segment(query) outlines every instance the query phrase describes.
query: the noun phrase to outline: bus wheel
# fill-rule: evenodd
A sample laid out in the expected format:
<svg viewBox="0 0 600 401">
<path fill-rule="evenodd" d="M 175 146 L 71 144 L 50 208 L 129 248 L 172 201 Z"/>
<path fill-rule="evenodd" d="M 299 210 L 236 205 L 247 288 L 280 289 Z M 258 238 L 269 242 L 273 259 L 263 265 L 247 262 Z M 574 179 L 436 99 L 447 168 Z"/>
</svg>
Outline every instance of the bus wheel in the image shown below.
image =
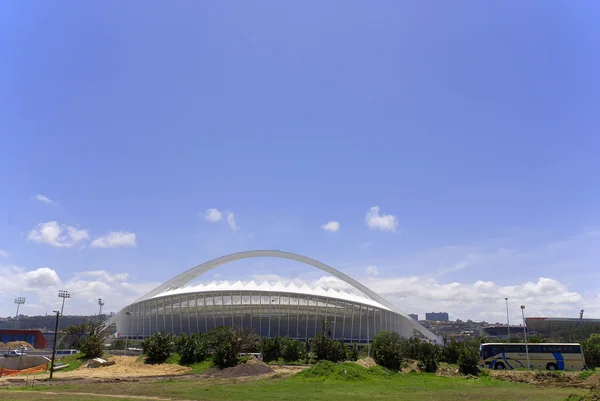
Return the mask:
<svg viewBox="0 0 600 401">
<path fill-rule="evenodd" d="M 505 370 L 505 365 L 501 362 L 499 362 L 495 364 L 494 367 L 495 370 Z"/>
<path fill-rule="evenodd" d="M 557 365 L 554 363 L 548 363 L 546 367 L 547 370 L 553 371 L 558 369 Z"/>
</svg>

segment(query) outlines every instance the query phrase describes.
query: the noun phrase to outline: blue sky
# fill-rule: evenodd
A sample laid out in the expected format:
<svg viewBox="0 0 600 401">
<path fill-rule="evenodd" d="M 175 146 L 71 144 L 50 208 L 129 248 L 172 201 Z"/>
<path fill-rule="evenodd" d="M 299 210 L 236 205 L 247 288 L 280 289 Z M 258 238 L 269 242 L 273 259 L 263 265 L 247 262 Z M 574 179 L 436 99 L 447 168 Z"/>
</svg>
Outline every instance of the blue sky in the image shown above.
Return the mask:
<svg viewBox="0 0 600 401">
<path fill-rule="evenodd" d="M 23 313 L 49 313 L 57 302 L 56 288 L 69 288 L 74 294 L 71 313 L 94 313 L 97 296 L 107 298 L 106 310 L 117 310 L 157 284 L 190 267 L 223 254 L 250 249 L 281 249 L 313 257 L 340 269 L 380 291 L 408 313 L 447 309 L 453 317 L 502 320 L 504 296 L 526 304 L 533 314 L 576 316 L 580 308 L 600 319 L 600 191 L 599 187 L 600 59 L 600 6 L 593 2 L 459 2 L 277 2 L 71 2 L 27 4 L 15 1 L 0 5 L 0 191 L 0 275 L 10 284 L 0 289 L 0 316 L 13 314 L 13 297 L 28 296 Z M 294 277 L 315 274 L 273 259 L 226 265 L 215 278 Z M 210 222 L 203 217 L 211 207 L 223 213 L 220 221 Z M 321 226 L 332 221 L 340 223 L 337 231 L 326 231 Z M 233 212 L 235 231 L 226 221 Z"/>
</svg>

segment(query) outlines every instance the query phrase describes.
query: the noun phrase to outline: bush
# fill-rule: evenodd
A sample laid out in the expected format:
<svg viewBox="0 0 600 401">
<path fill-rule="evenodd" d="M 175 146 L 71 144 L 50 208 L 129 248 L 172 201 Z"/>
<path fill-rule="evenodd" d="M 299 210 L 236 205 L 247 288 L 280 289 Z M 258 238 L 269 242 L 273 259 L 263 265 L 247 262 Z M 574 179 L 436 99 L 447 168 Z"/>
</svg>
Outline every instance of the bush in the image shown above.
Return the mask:
<svg viewBox="0 0 600 401">
<path fill-rule="evenodd" d="M 317 360 L 327 360 L 328 352 L 329 341 L 324 334 L 318 334 L 311 342 L 311 350 L 314 354 Z"/>
<path fill-rule="evenodd" d="M 352 348 L 348 354 L 348 359 L 352 361 L 357 361 L 359 357 L 359 352 L 358 345 L 355 341 L 352 346 Z"/>
<path fill-rule="evenodd" d="M 419 356 L 419 347 L 422 341 L 416 337 L 412 337 L 406 340 L 401 340 L 401 354 L 403 358 L 416 360 Z"/>
<path fill-rule="evenodd" d="M 438 345 L 426 342 L 421 342 L 419 345 L 419 353 L 418 358 L 419 364 L 419 368 L 423 371 L 430 373 L 436 373 L 441 354 L 441 350 Z"/>
<path fill-rule="evenodd" d="M 287 362 L 293 362 L 297 361 L 302 358 L 304 351 L 304 344 L 300 340 L 292 339 L 287 336 L 280 339 L 280 353 L 282 358 Z"/>
<path fill-rule="evenodd" d="M 374 336 L 372 343 L 373 357 L 378 364 L 392 370 L 398 371 L 401 367 L 402 357 L 401 351 L 402 345 L 402 341 L 400 337 L 397 333 L 383 331 Z"/>
<path fill-rule="evenodd" d="M 591 334 L 587 339 L 581 342 L 581 345 L 585 360 L 585 361 L 589 368 L 594 367 L 600 367 L 600 334 Z"/>
<path fill-rule="evenodd" d="M 327 360 L 334 362 L 339 362 L 343 361 L 347 359 L 347 348 L 342 341 L 328 340 L 328 349 Z"/>
<path fill-rule="evenodd" d="M 81 346 L 80 350 L 86 358 L 96 358 L 102 356 L 104 343 L 107 337 L 107 326 L 100 322 L 89 322 L 87 325 L 88 334 L 82 341 L 80 345 Z"/>
<path fill-rule="evenodd" d="M 465 345 L 464 343 L 457 341 L 453 338 L 448 342 L 446 342 L 444 347 L 442 353 L 441 359 L 445 362 L 452 364 L 457 364 L 461 352 Z"/>
<path fill-rule="evenodd" d="M 259 349 L 262 354 L 264 362 L 269 362 L 277 360 L 281 357 L 281 346 L 279 337 L 274 337 L 272 338 L 262 337 L 259 343 Z"/>
<path fill-rule="evenodd" d="M 143 352 L 147 357 L 148 361 L 154 363 L 164 363 L 169 357 L 173 350 L 173 338 L 170 333 L 162 332 L 156 332 L 144 340 L 141 345 Z"/>
<path fill-rule="evenodd" d="M 208 350 L 208 342 L 207 335 L 203 333 L 195 333 L 190 335 L 182 334 L 175 342 L 177 352 L 181 355 L 180 362 L 182 364 L 192 364 L 204 361 L 207 357 L 209 353 Z"/>
<path fill-rule="evenodd" d="M 459 367 L 459 371 L 463 374 L 478 375 L 479 371 L 479 364 L 480 360 L 479 356 L 479 352 L 477 348 L 472 346 L 465 346 L 461 351 L 458 362 Z"/>
<path fill-rule="evenodd" d="M 80 350 L 85 358 L 91 359 L 93 358 L 97 358 L 102 356 L 103 352 L 104 339 L 96 334 L 92 334 L 94 335 L 89 335 L 82 341 Z"/>
<path fill-rule="evenodd" d="M 328 339 L 324 334 L 319 334 L 311 341 L 311 347 L 317 361 L 326 360 L 333 362 L 337 362 L 345 360 L 347 357 L 347 349 L 343 342 Z"/>
<path fill-rule="evenodd" d="M 213 353 L 213 362 L 220 368 L 236 366 L 238 363 L 238 356 L 240 352 L 254 352 L 257 348 L 257 337 L 253 334 L 251 330 L 227 327 L 217 327 L 208 333 L 208 341 Z"/>
<path fill-rule="evenodd" d="M 114 350 L 123 350 L 125 349 L 125 345 L 126 343 L 124 339 L 120 338 L 115 340 L 114 340 L 111 345 L 111 349 Z"/>
</svg>

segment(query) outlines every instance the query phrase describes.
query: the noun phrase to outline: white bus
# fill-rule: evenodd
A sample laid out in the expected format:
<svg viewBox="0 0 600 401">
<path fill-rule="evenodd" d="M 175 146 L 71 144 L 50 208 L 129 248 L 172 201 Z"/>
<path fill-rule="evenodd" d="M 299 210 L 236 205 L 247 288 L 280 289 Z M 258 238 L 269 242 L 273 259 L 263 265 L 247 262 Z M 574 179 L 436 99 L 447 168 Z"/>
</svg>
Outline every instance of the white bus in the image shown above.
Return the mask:
<svg viewBox="0 0 600 401">
<path fill-rule="evenodd" d="M 527 368 L 527 352 L 529 356 L 530 369 L 561 370 L 583 370 L 587 369 L 580 344 L 576 343 L 535 343 L 526 345 L 523 343 L 487 343 L 480 345 L 480 363 L 481 367 L 485 368 L 502 370 L 506 369 Z"/>
</svg>

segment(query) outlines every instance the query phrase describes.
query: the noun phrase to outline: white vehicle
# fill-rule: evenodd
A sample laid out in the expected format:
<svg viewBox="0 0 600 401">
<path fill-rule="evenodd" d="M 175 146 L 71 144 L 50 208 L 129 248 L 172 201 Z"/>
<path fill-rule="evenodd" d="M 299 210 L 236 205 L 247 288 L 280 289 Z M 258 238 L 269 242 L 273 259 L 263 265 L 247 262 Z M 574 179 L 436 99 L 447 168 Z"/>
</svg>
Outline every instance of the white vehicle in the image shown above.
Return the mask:
<svg viewBox="0 0 600 401">
<path fill-rule="evenodd" d="M 26 356 L 26 353 L 23 352 L 19 350 L 12 350 L 7 353 L 4 354 L 5 359 L 6 358 L 11 357 L 17 357 Z"/>
</svg>

